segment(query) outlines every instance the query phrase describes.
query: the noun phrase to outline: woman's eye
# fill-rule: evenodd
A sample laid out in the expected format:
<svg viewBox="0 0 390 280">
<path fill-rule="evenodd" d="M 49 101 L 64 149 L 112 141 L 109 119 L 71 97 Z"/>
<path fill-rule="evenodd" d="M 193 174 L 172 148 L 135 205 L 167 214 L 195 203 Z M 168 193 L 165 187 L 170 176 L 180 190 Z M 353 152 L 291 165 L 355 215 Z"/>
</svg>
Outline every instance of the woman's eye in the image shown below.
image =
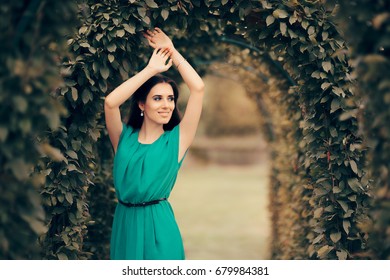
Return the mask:
<svg viewBox="0 0 390 280">
<path fill-rule="evenodd" d="M 172 101 L 174 101 L 174 99 L 175 98 L 171 97 L 167 100 Z"/>
<path fill-rule="evenodd" d="M 155 97 L 154 100 L 157 101 L 161 100 L 161 98 L 159 97 Z"/>
</svg>

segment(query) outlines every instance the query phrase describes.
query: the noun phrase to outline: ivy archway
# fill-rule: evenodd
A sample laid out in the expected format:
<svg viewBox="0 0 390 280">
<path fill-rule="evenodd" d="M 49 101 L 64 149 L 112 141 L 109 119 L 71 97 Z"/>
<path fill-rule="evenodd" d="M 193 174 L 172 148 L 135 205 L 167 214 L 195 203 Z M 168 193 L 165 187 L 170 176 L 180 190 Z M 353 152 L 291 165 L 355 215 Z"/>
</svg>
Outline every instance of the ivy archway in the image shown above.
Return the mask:
<svg viewBox="0 0 390 280">
<path fill-rule="evenodd" d="M 75 38 L 70 41 L 71 48 L 78 56 L 75 61 L 64 65 L 70 71 L 66 81 L 68 87 L 63 88 L 61 93 L 73 107 L 81 109 L 82 119 L 73 114 L 69 130 L 73 128 L 80 135 L 80 127 L 85 130 L 86 143 L 96 141 L 101 121 L 101 98 L 117 84 L 139 69 L 148 59 L 140 32 L 152 26 L 159 26 L 174 36 L 175 45 L 186 50 L 185 54 L 190 54 L 194 61 L 200 58 L 208 61 L 218 54 L 217 42 L 222 38 L 243 42 L 260 50 L 260 56 L 253 56 L 253 60 L 262 60 L 271 66 L 271 62 L 280 61 L 283 68 L 270 67 L 279 81 L 276 86 L 282 93 L 276 103 L 285 108 L 281 118 L 289 121 L 289 125 L 273 124 L 278 133 L 274 141 L 271 195 L 273 218 L 273 258 L 353 258 L 364 249 L 366 239 L 356 224 L 365 216 L 366 184 L 362 180 L 363 174 L 361 167 L 362 152 L 357 145 L 361 143 L 357 133 L 357 120 L 349 113 L 355 108 L 351 98 L 350 87 L 346 74 L 349 70 L 344 50 L 345 46 L 331 19 L 332 8 L 312 2 L 246 1 L 149 1 L 107 1 L 86 6 L 88 17 Z M 292 78 L 288 79 L 277 73 L 281 69 Z M 205 49 L 195 47 L 206 42 L 211 46 Z M 81 151 L 75 149 L 74 159 L 82 160 L 76 153 Z M 107 153 L 97 153 L 100 159 Z"/>
<path fill-rule="evenodd" d="M 358 132 L 357 107 L 353 94 L 345 42 L 334 23 L 334 5 L 315 1 L 185 0 L 179 1 L 173 0 L 163 1 L 107 0 L 100 3 L 89 1 L 80 6 L 82 23 L 76 35 L 68 41 L 72 55 L 63 59 L 64 86 L 57 91 L 57 98 L 65 104 L 70 114 L 64 120 L 64 125 L 50 134 L 50 144 L 60 150 L 64 156 L 60 161 L 48 160 L 45 169 L 47 173 L 46 183 L 41 192 L 48 219 L 49 230 L 40 238 L 45 258 L 74 259 L 107 257 L 109 222 L 114 202 L 110 179 L 112 154 L 104 129 L 102 113 L 104 96 L 123 80 L 132 75 L 147 62 L 149 52 L 143 42 L 141 33 L 144 29 L 159 26 L 173 37 L 176 46 L 185 53 L 193 64 L 200 60 L 209 62 L 220 55 L 218 46 L 221 40 L 247 46 L 251 51 L 247 63 L 254 67 L 266 66 L 270 79 L 269 86 L 275 94 L 264 99 L 263 93 L 253 91 L 253 95 L 262 100 L 268 100 L 272 137 L 268 137 L 273 157 L 270 190 L 270 195 L 273 228 L 272 259 L 355 259 L 364 257 L 367 250 L 367 232 L 359 225 L 367 219 L 369 182 L 363 167 L 365 152 Z"/>
</svg>

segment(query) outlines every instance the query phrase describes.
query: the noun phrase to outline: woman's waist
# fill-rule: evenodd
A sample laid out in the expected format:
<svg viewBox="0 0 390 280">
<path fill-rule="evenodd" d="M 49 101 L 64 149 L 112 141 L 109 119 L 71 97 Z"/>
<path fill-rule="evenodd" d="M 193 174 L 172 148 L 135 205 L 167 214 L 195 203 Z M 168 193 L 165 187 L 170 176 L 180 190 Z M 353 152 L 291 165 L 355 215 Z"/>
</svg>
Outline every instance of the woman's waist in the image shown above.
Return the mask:
<svg viewBox="0 0 390 280">
<path fill-rule="evenodd" d="M 162 197 L 162 198 L 155 199 L 139 202 L 128 202 L 121 199 L 118 199 L 118 203 L 124 206 L 129 207 L 145 207 L 153 205 L 159 204 L 164 201 L 167 201 L 167 199 L 166 197 Z"/>
</svg>

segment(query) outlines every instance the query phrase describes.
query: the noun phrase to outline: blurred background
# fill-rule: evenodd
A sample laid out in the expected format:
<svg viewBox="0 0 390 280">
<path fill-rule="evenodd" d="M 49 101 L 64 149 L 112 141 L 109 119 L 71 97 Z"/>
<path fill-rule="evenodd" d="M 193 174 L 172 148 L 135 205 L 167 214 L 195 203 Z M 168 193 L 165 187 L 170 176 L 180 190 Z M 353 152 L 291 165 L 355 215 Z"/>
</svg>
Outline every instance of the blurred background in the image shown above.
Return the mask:
<svg viewBox="0 0 390 280">
<path fill-rule="evenodd" d="M 204 79 L 206 87 L 206 93 L 200 125 L 195 139 L 184 161 L 170 199 L 173 208 L 183 237 L 187 259 L 268 259 L 268 239 L 270 232 L 267 189 L 269 176 L 268 171 L 269 165 L 266 141 L 262 138 L 262 133 L 259 127 L 259 114 L 254 103 L 248 96 L 244 88 L 236 81 L 214 75 L 207 75 Z M 184 104 L 189 94 L 184 85 L 181 89 L 180 103 Z"/>
</svg>

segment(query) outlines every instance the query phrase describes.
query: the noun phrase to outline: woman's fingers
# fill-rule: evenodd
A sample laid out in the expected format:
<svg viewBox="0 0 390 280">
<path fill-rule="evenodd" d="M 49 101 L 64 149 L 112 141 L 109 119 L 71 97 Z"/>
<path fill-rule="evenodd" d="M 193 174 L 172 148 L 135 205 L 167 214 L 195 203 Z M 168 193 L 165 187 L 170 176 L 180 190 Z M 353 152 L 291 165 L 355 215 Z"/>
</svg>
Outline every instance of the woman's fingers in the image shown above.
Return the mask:
<svg viewBox="0 0 390 280">
<path fill-rule="evenodd" d="M 147 40 L 152 41 L 152 37 L 144 33 L 143 35 Z"/>
<path fill-rule="evenodd" d="M 158 52 L 162 57 L 168 56 L 166 55 L 170 56 L 170 49 L 168 48 L 160 48 L 159 47 Z"/>
<path fill-rule="evenodd" d="M 169 69 L 173 64 L 173 60 L 171 59 L 170 58 L 167 65 Z"/>
<path fill-rule="evenodd" d="M 163 32 L 160 28 L 156 27 L 154 29 L 159 33 Z"/>
<path fill-rule="evenodd" d="M 163 53 L 162 53 L 164 57 L 168 55 L 169 53 L 169 49 L 164 49 Z"/>
</svg>

